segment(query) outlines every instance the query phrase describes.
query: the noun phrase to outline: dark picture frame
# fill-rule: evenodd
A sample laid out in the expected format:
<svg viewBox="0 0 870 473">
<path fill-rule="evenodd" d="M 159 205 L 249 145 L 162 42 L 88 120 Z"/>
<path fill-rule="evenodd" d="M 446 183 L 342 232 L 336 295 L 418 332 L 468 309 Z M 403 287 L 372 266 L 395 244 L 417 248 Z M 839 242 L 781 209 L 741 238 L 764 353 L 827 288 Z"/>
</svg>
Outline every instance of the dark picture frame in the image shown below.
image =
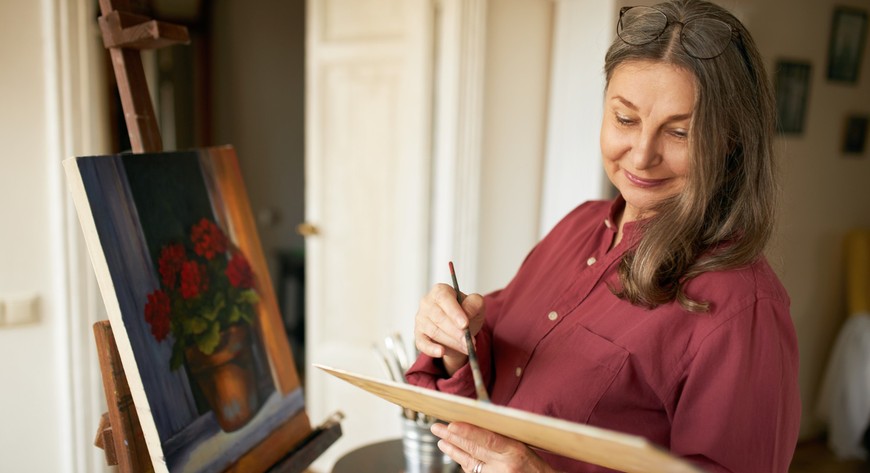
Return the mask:
<svg viewBox="0 0 870 473">
<path fill-rule="evenodd" d="M 842 150 L 843 154 L 853 157 L 857 157 L 863 154 L 866 148 L 868 127 L 870 124 L 870 115 L 864 114 L 858 114 L 854 115 L 850 115 L 846 117 L 843 135 Z"/>
<path fill-rule="evenodd" d="M 857 82 L 867 34 L 867 14 L 865 10 L 847 7 L 836 7 L 833 13 L 829 46 L 827 78 L 830 80 L 851 83 Z"/>
<path fill-rule="evenodd" d="M 776 76 L 775 81 L 777 116 L 777 129 L 780 134 L 799 134 L 803 131 L 810 86 L 811 68 L 811 63 L 783 60 L 779 60 L 776 65 Z"/>
</svg>

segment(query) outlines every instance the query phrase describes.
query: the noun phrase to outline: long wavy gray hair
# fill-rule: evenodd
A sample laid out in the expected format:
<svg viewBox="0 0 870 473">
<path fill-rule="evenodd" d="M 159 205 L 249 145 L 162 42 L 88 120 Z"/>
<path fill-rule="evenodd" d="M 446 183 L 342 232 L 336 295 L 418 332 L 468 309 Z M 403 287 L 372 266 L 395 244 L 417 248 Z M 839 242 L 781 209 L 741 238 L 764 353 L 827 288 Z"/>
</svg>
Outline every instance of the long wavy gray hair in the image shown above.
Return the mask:
<svg viewBox="0 0 870 473">
<path fill-rule="evenodd" d="M 653 307 L 676 300 L 687 310 L 699 312 L 709 310 L 707 301 L 694 300 L 683 291 L 687 282 L 704 272 L 740 267 L 752 262 L 762 253 L 771 235 L 776 205 L 777 190 L 772 140 L 775 127 L 775 105 L 773 93 L 761 57 L 751 36 L 742 23 L 726 10 L 714 4 L 699 0 L 672 0 L 653 6 L 668 16 L 668 26 L 658 38 L 645 45 L 633 46 L 616 37 L 606 54 L 605 71 L 608 85 L 616 68 L 629 61 L 659 61 L 677 66 L 693 73 L 696 85 L 696 96 L 688 140 L 690 160 L 689 174 L 684 192 L 658 203 L 655 216 L 643 223 L 643 236 L 636 246 L 623 257 L 618 270 L 622 288 L 614 289 L 618 295 L 636 305 Z M 723 53 L 711 59 L 697 59 L 686 52 L 680 41 L 681 25 L 696 18 L 713 18 L 729 24 L 735 33 Z M 705 35 L 692 36 L 695 41 L 704 41 Z"/>
</svg>

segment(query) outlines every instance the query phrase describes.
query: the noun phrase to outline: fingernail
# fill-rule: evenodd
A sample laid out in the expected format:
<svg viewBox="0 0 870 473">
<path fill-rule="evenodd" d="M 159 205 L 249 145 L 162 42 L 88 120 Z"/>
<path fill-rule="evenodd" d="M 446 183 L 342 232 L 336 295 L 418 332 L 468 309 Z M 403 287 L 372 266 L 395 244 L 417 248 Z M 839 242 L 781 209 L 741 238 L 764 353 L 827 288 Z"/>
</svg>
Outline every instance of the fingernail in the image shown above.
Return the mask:
<svg viewBox="0 0 870 473">
<path fill-rule="evenodd" d="M 433 434 L 439 437 L 442 437 L 446 432 L 446 428 L 443 424 L 439 423 L 435 423 L 431 426 L 430 430 Z"/>
<path fill-rule="evenodd" d="M 447 453 L 446 446 L 447 442 L 444 440 L 440 440 L 437 442 L 437 446 L 441 452 L 446 453 Z"/>
</svg>

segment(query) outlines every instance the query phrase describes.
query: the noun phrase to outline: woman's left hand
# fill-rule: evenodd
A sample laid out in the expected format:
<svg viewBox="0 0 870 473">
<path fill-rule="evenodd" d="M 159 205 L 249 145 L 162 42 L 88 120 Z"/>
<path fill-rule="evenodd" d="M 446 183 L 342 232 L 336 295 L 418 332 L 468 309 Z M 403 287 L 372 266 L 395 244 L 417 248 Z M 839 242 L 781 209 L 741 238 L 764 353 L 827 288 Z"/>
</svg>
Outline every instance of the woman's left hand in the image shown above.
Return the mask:
<svg viewBox="0 0 870 473">
<path fill-rule="evenodd" d="M 453 422 L 448 425 L 437 423 L 433 425 L 431 429 L 432 433 L 442 439 L 438 443 L 439 449 L 450 457 L 460 465 L 465 473 L 540 472 L 545 472 L 549 473 L 554 471 L 536 454 L 526 445 L 520 442 L 470 424 L 459 422 Z"/>
</svg>

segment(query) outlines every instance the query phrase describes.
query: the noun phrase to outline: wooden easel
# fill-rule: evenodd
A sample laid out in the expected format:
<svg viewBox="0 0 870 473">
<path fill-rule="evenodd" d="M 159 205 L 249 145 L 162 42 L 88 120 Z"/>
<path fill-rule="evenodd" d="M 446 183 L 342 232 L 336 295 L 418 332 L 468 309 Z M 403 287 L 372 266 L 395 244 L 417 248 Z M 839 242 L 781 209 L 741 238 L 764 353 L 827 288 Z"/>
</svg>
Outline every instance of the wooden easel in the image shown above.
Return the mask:
<svg viewBox="0 0 870 473">
<path fill-rule="evenodd" d="M 176 44 L 189 44 L 187 28 L 129 13 L 129 0 L 99 0 L 101 14 L 99 22 L 105 48 L 109 49 L 133 153 L 162 152 L 162 141 L 147 86 L 140 51 L 144 49 L 155 49 Z M 94 445 L 103 449 L 108 465 L 117 465 L 121 473 L 135 473 L 153 471 L 151 462 L 109 321 L 101 321 L 94 324 L 94 334 L 107 403 L 107 411 L 102 416 Z M 303 471 L 341 435 L 341 414 L 337 413 L 295 445 L 288 445 L 286 441 L 295 427 L 287 424 L 236 462 L 228 471 L 268 471 L 276 473 L 297 473 Z"/>
</svg>

